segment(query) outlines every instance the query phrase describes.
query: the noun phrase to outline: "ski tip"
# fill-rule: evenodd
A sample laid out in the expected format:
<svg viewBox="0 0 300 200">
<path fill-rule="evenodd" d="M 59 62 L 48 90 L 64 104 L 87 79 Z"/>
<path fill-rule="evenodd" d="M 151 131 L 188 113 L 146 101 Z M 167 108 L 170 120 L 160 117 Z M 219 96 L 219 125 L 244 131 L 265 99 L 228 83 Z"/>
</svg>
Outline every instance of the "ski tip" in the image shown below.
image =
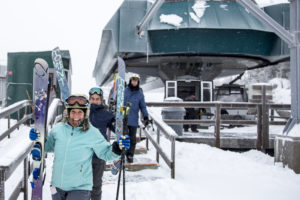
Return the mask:
<svg viewBox="0 0 300 200">
<path fill-rule="evenodd" d="M 55 51 L 60 50 L 58 46 L 54 48 L 53 51 Z"/>
<path fill-rule="evenodd" d="M 45 59 L 41 58 L 36 58 L 34 62 L 34 65 L 40 65 L 44 67 L 42 68 L 48 68 L 49 67 L 47 61 Z"/>
</svg>

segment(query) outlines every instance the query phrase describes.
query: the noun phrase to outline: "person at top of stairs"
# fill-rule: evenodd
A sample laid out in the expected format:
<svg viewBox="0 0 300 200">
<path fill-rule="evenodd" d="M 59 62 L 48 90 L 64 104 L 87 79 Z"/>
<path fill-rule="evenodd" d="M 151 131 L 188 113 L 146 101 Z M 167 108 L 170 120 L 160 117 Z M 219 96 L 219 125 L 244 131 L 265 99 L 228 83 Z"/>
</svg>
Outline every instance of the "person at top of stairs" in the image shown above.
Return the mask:
<svg viewBox="0 0 300 200">
<path fill-rule="evenodd" d="M 135 74 L 133 74 L 129 79 L 129 83 L 125 90 L 124 99 L 124 105 L 128 105 L 129 102 L 131 105 L 129 112 L 127 125 L 128 127 L 130 139 L 130 149 L 126 152 L 127 162 L 129 163 L 133 163 L 134 151 L 135 151 L 136 143 L 136 135 L 138 124 L 138 120 L 139 110 L 141 110 L 143 117 L 144 121 L 144 125 L 147 126 L 149 123 L 148 113 L 146 108 L 146 104 L 144 99 L 144 95 L 141 88 L 139 87 L 140 79 L 139 75 Z"/>
</svg>

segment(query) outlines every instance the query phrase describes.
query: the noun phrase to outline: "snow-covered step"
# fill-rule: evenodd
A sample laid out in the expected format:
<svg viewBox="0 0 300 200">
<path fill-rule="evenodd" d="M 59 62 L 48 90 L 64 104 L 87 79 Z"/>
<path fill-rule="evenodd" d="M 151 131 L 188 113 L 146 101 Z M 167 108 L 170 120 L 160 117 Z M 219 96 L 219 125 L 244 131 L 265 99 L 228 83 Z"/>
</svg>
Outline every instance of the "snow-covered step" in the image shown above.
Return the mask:
<svg viewBox="0 0 300 200">
<path fill-rule="evenodd" d="M 138 146 L 140 147 L 136 147 L 135 151 L 135 155 L 140 154 L 146 154 L 147 152 L 147 148 L 143 146 Z"/>
<path fill-rule="evenodd" d="M 134 159 L 133 163 L 125 163 L 125 167 L 127 171 L 138 171 L 146 169 L 157 169 L 159 165 L 158 164 L 156 161 L 151 160 L 151 159 L 139 156 L 135 156 Z M 106 166 L 106 171 L 111 169 L 112 163 L 107 163 Z"/>
</svg>

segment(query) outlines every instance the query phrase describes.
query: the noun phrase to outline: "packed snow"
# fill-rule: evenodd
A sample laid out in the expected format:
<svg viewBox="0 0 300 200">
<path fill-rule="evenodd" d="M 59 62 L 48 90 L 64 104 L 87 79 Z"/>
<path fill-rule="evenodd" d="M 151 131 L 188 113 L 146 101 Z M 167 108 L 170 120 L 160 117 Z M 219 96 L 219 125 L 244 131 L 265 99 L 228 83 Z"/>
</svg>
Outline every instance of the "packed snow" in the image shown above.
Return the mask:
<svg viewBox="0 0 300 200">
<path fill-rule="evenodd" d="M 171 14 L 165 15 L 166 14 L 161 14 L 160 17 L 160 22 L 163 23 L 169 24 L 175 26 L 175 27 L 179 27 L 180 26 L 182 21 L 183 21 L 182 17 L 179 16 L 175 14 Z"/>
<path fill-rule="evenodd" d="M 269 81 L 270 85 L 271 83 L 273 87 L 272 94 L 273 92 L 273 101 L 277 103 L 288 104 L 292 103 L 291 102 L 291 93 L 290 80 L 286 79 L 278 78 L 274 78 Z"/>
<path fill-rule="evenodd" d="M 288 134 L 288 136 L 295 137 L 300 137 L 300 124 L 296 124 L 290 131 Z M 285 132 L 284 135 L 287 135 Z"/>
<path fill-rule="evenodd" d="M 195 200 L 200 199 L 227 199 L 233 200 L 237 199 L 266 200 L 264 199 L 277 200 L 286 199 L 290 200 L 299 199 L 300 195 L 300 190 L 297 188 L 300 183 L 300 175 L 295 174 L 291 169 L 283 167 L 281 163 L 274 163 L 274 158 L 255 150 L 253 150 L 243 153 L 239 153 L 222 150 L 202 144 L 193 144 L 181 142 L 176 142 L 175 179 L 170 178 L 170 170 L 161 158 L 160 167 L 156 170 L 144 170 L 136 172 L 126 172 L 126 198 L 131 199 L 143 200 L 162 199 L 178 200 L 185 199 Z M 103 199 L 114 199 L 116 194 L 117 182 L 117 176 L 113 176 L 108 170 L 104 175 L 103 194 Z M 44 187 L 44 200 L 51 200 L 50 189 L 51 171 L 53 159 L 53 154 L 48 154 L 47 163 L 47 172 L 46 181 Z M 146 101 L 162 101 L 164 97 L 164 88 L 159 88 L 154 90 L 145 92 L 145 97 Z M 19 180 L 22 175 L 22 165 L 10 179 L 6 184 L 6 192 L 10 193 L 13 185 Z M 155 160 L 156 149 L 150 144 L 150 151 L 145 155 L 136 155 L 136 159 L 142 156 L 148 159 Z M 160 144 L 166 152 L 170 157 L 170 142 L 162 136 Z M 28 136 L 29 128 L 25 129 L 20 129 L 17 137 L 24 138 L 28 142 Z M 149 112 L 158 118 L 161 118 L 161 108 L 149 108 Z M 251 132 L 250 127 L 243 127 L 245 130 L 237 129 L 227 130 L 231 132 Z M 22 145 L 18 145 L 14 151 L 19 151 L 16 149 L 23 149 Z M 282 132 L 282 128 L 279 128 L 273 132 Z M 108 95 L 109 87 L 107 87 L 104 94 Z M 6 126 L 1 126 L 1 131 L 5 130 Z M 8 123 L 2 119 L 1 124 Z M 226 130 L 221 131 L 226 135 Z M 251 130 L 255 132 L 255 128 Z M 17 135 L 15 132 L 14 137 Z M 18 198 L 21 199 L 22 195 Z"/>
</svg>

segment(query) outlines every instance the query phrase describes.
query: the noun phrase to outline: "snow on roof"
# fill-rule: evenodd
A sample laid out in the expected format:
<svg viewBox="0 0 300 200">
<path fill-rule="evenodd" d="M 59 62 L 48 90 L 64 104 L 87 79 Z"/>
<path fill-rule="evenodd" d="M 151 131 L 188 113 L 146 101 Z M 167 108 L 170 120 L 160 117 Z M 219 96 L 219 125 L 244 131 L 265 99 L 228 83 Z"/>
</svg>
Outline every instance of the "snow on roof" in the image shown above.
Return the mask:
<svg viewBox="0 0 300 200">
<path fill-rule="evenodd" d="M 170 15 L 161 14 L 160 17 L 160 22 L 162 23 L 166 23 L 174 26 L 179 27 L 181 23 L 184 20 L 181 17 L 175 14 L 168 14 Z"/>
<path fill-rule="evenodd" d="M 195 13 L 191 12 L 189 13 L 191 18 L 198 23 L 200 23 L 201 17 L 204 15 L 206 8 L 211 7 L 208 5 L 207 4 L 205 0 L 197 0 L 193 6 L 192 7 L 192 8 L 194 12 Z"/>
<path fill-rule="evenodd" d="M 289 1 L 287 0 L 255 0 L 259 7 L 264 7 L 278 4 L 285 3 L 289 3 Z"/>
<path fill-rule="evenodd" d="M 221 4 L 220 7 L 221 8 L 225 10 L 226 11 L 228 11 L 228 7 L 227 9 L 228 5 L 224 4 Z"/>
<path fill-rule="evenodd" d="M 200 23 L 200 19 L 196 16 L 196 14 L 192 12 L 188 13 L 190 14 L 190 16 L 195 22 Z"/>
</svg>

